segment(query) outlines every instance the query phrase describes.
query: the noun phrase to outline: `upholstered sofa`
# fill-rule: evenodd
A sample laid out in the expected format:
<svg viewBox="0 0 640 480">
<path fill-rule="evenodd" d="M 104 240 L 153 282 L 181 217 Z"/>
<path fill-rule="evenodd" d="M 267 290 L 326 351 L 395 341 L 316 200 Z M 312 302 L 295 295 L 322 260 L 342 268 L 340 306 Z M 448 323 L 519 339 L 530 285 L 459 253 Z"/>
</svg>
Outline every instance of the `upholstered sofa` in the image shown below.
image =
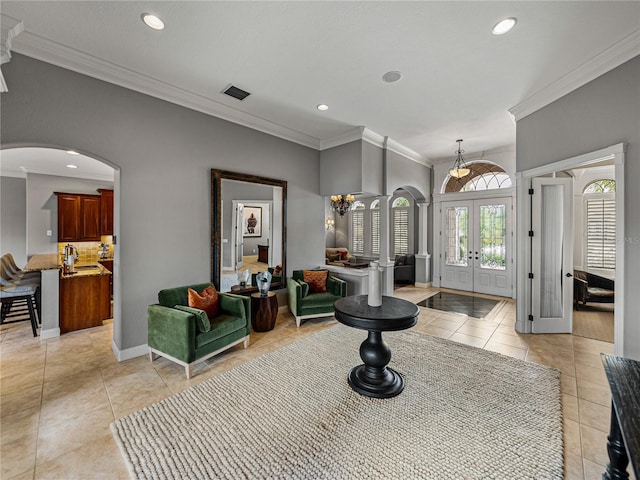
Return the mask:
<svg viewBox="0 0 640 480">
<path fill-rule="evenodd" d="M 405 255 L 396 255 L 394 265 L 394 283 L 406 283 L 411 284 L 415 283 L 415 255 L 411 254 Z"/>
<path fill-rule="evenodd" d="M 329 265 L 342 266 L 346 262 L 356 262 L 356 257 L 350 253 L 347 248 L 339 247 L 336 248 L 332 247 L 326 247 L 325 250 L 325 263 Z"/>
<path fill-rule="evenodd" d="M 309 284 L 304 281 L 304 270 L 295 270 L 287 281 L 289 307 L 290 311 L 295 317 L 297 327 L 300 327 L 301 321 L 305 319 L 319 317 L 334 315 L 333 304 L 339 299 L 346 296 L 347 287 L 346 282 L 330 275 L 327 270 L 312 270 L 327 272 L 325 288 L 327 292 L 317 293 L 310 292 Z"/>
<path fill-rule="evenodd" d="M 207 316 L 203 310 L 188 307 L 188 288 L 200 292 L 213 284 L 205 283 L 161 290 L 158 294 L 158 304 L 148 305 L 148 342 L 151 362 L 157 354 L 185 367 L 187 378 L 191 378 L 193 367 L 196 362 L 205 360 L 241 342 L 247 348 L 250 336 L 251 306 L 250 298 L 226 293 L 218 293 L 220 310 L 218 315 L 208 320 L 208 329 L 205 320 Z"/>
<path fill-rule="evenodd" d="M 614 303 L 615 299 L 615 283 L 614 281 L 595 274 L 579 270 L 574 270 L 574 299 L 577 310 L 581 302 L 585 306 L 587 302 L 610 303 Z"/>
</svg>

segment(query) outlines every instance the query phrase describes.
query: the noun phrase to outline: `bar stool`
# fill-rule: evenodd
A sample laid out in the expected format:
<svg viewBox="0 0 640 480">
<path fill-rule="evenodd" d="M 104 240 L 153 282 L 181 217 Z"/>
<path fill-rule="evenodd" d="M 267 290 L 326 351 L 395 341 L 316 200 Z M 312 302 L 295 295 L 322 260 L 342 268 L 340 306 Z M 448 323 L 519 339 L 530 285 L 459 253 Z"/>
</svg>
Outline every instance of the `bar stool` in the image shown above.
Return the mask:
<svg viewBox="0 0 640 480">
<path fill-rule="evenodd" d="M 17 301 L 25 301 L 28 309 L 29 318 L 31 325 L 34 337 L 37 337 L 37 331 L 38 319 L 34 305 L 36 301 L 36 293 L 37 287 L 33 285 L 22 285 L 4 286 L 4 285 L 0 287 L 0 300 L 1 304 L 0 313 L 0 324 L 5 323 L 5 320 L 9 314 L 13 303 Z"/>
<path fill-rule="evenodd" d="M 0 286 L 8 287 L 15 286 L 31 286 L 35 288 L 36 292 L 32 299 L 38 312 L 38 318 L 40 318 L 40 285 L 41 281 L 40 276 L 40 272 L 27 272 L 17 273 L 12 268 L 9 260 L 10 254 L 5 254 L 0 259 Z M 22 299 L 17 303 L 20 305 L 28 299 Z M 13 303 L 7 308 L 11 309 Z"/>
</svg>

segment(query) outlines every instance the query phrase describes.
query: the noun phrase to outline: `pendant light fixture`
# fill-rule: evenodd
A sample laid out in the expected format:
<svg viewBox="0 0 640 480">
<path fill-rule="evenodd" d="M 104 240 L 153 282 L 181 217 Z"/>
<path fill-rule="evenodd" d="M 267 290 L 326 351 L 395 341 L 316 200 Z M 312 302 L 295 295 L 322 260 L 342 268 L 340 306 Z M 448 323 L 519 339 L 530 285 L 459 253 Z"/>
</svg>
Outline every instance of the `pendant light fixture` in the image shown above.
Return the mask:
<svg viewBox="0 0 640 480">
<path fill-rule="evenodd" d="M 334 195 L 330 197 L 332 207 L 342 218 L 354 202 L 355 200 L 355 196 L 351 194 L 345 195 Z"/>
<path fill-rule="evenodd" d="M 461 149 L 461 145 L 462 139 L 456 140 L 458 144 L 457 156 L 451 169 L 449 173 L 452 177 L 461 178 L 469 174 L 471 170 L 467 167 L 462 156 L 463 150 Z"/>
</svg>

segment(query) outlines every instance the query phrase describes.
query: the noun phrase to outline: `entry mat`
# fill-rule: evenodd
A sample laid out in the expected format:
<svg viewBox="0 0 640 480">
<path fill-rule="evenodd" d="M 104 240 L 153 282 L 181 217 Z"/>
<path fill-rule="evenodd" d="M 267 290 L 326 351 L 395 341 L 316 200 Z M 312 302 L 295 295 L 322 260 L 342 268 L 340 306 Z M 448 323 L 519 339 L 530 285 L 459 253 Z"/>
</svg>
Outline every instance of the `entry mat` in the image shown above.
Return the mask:
<svg viewBox="0 0 640 480">
<path fill-rule="evenodd" d="M 478 318 L 483 318 L 487 316 L 492 309 L 496 306 L 499 301 L 490 299 L 457 294 L 446 292 L 440 292 L 420 302 L 419 301 L 418 305 L 438 310 L 465 314 L 471 317 Z"/>
</svg>

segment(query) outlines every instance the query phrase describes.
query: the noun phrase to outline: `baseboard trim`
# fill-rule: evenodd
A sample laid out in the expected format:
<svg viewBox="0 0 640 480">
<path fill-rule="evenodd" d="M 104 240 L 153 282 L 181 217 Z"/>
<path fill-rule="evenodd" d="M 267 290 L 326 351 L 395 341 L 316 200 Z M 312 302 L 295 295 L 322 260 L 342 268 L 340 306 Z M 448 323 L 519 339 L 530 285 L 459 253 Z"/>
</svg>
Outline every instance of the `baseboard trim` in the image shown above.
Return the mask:
<svg viewBox="0 0 640 480">
<path fill-rule="evenodd" d="M 423 283 L 419 282 L 415 282 L 415 287 L 420 288 L 429 288 L 433 285 L 432 284 L 431 282 Z"/>
<path fill-rule="evenodd" d="M 149 348 L 147 344 L 140 345 L 135 347 L 127 348 L 129 349 L 120 350 L 114 341 L 112 341 L 112 350 L 118 361 L 119 362 L 125 361 L 134 358 L 145 355 L 148 355 L 149 351 Z"/>
<path fill-rule="evenodd" d="M 40 340 L 43 341 L 47 339 L 52 338 L 60 337 L 61 332 L 59 327 L 57 328 L 45 329 L 41 329 L 40 334 Z"/>
</svg>

